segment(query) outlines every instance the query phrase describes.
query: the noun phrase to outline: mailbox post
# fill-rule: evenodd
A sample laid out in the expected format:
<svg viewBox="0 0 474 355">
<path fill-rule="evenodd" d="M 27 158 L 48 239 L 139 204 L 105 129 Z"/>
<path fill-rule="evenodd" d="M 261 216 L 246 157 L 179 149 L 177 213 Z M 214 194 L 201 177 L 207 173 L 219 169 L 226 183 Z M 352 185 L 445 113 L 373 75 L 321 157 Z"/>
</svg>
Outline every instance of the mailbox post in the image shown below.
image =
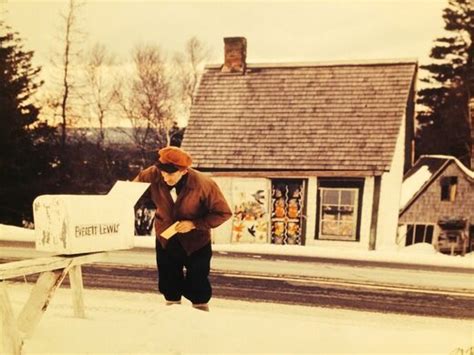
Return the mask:
<svg viewBox="0 0 474 355">
<path fill-rule="evenodd" d="M 43 314 L 46 310 L 56 290 L 61 284 L 66 275 L 70 277 L 74 311 L 76 317 L 85 317 L 81 265 L 100 260 L 110 250 L 133 248 L 134 232 L 134 205 L 148 187 L 148 183 L 118 181 L 106 196 L 51 195 L 43 195 L 36 198 L 33 204 L 35 227 L 36 249 L 61 255 L 11 262 L 0 265 L 0 353 L 20 355 L 24 339 L 32 335 Z M 5 280 L 30 274 L 40 274 L 25 305 L 16 319 L 13 313 L 11 303 L 8 297 Z"/>
</svg>

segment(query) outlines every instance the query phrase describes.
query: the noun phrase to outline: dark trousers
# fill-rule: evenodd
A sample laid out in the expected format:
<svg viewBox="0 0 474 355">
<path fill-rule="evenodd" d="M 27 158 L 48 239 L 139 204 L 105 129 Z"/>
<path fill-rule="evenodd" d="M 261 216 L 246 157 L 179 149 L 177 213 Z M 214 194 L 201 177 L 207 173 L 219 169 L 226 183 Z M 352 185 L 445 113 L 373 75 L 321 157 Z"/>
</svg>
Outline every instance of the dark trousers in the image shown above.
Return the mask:
<svg viewBox="0 0 474 355">
<path fill-rule="evenodd" d="M 161 245 L 157 239 L 156 244 L 156 256 L 158 271 L 158 284 L 159 290 L 168 301 L 180 301 L 182 296 L 188 299 L 194 304 L 207 303 L 210 299 L 212 295 L 212 289 L 208 278 L 210 271 L 210 262 L 212 254 L 211 244 L 210 243 L 188 256 L 179 242 L 178 238 L 174 237 L 169 240 L 165 250 Z"/>
</svg>

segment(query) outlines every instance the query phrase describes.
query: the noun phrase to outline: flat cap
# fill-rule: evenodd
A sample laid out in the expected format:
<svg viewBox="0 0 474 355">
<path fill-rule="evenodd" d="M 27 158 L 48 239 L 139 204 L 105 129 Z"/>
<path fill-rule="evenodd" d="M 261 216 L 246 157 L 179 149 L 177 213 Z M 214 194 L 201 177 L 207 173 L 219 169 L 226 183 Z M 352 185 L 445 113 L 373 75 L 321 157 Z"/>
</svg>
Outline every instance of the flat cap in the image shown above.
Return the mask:
<svg viewBox="0 0 474 355">
<path fill-rule="evenodd" d="M 173 146 L 169 146 L 164 148 L 163 148 L 158 151 L 158 163 L 157 165 L 159 169 L 168 172 L 174 172 L 178 170 L 182 170 L 190 167 L 192 163 L 192 159 L 190 155 L 185 151 L 177 147 Z"/>
</svg>

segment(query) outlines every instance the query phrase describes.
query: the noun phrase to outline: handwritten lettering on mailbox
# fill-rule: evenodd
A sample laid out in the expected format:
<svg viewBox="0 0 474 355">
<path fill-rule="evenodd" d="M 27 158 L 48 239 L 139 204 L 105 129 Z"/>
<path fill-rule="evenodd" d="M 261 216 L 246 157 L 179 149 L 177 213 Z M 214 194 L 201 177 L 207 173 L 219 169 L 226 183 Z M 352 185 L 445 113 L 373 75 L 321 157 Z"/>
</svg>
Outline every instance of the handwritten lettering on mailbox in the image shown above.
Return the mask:
<svg viewBox="0 0 474 355">
<path fill-rule="evenodd" d="M 119 223 L 113 223 L 109 224 L 95 224 L 81 225 L 75 226 L 75 237 L 78 238 L 93 236 L 98 236 L 108 234 L 118 234 L 120 225 Z"/>
</svg>

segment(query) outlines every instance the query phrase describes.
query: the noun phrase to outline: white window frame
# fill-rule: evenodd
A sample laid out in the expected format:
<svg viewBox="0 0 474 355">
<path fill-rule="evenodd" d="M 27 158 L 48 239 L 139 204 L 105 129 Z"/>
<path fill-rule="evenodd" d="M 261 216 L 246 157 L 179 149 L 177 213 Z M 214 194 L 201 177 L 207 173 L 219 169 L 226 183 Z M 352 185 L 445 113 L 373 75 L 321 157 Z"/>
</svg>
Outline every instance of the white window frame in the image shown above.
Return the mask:
<svg viewBox="0 0 474 355">
<path fill-rule="evenodd" d="M 321 240 L 353 241 L 357 241 L 357 226 L 358 220 L 359 198 L 359 189 L 350 187 L 351 188 L 341 187 L 319 187 L 320 195 L 319 218 L 318 239 Z M 324 191 L 327 190 L 336 190 L 339 192 L 338 201 L 338 207 L 344 206 L 348 206 L 353 207 L 352 234 L 352 236 L 350 239 L 339 236 L 331 235 L 323 235 L 323 221 Z M 354 198 L 354 205 L 341 204 L 342 191 L 349 191 L 355 193 Z M 336 222 L 340 223 L 339 220 Z"/>
<path fill-rule="evenodd" d="M 435 225 L 436 224 L 430 223 L 407 223 L 406 226 L 405 242 L 405 246 L 408 246 L 413 245 L 419 243 L 426 243 L 426 238 L 428 227 L 429 225 L 433 228 L 431 244 L 433 244 L 434 239 Z M 416 242 L 415 244 L 416 236 L 416 227 L 418 226 L 424 226 L 423 238 L 423 242 Z M 408 234 L 409 226 L 413 226 L 413 232 L 412 239 L 410 244 L 407 244 L 408 238 Z"/>
</svg>

